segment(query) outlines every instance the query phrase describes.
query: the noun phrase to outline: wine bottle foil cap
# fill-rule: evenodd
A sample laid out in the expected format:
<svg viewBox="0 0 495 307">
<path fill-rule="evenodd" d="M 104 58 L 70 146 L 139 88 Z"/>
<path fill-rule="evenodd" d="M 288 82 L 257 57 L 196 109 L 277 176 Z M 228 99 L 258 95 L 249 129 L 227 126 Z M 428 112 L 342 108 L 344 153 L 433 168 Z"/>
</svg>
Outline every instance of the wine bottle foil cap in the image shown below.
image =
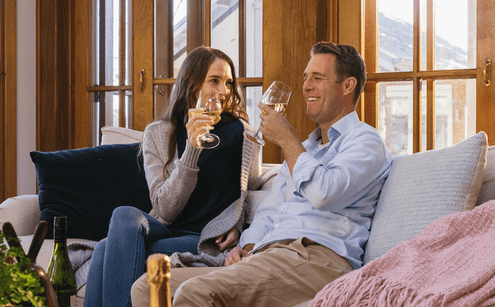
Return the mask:
<svg viewBox="0 0 495 307">
<path fill-rule="evenodd" d="M 54 217 L 54 227 L 61 228 L 67 228 L 67 216 L 58 216 Z"/>
</svg>

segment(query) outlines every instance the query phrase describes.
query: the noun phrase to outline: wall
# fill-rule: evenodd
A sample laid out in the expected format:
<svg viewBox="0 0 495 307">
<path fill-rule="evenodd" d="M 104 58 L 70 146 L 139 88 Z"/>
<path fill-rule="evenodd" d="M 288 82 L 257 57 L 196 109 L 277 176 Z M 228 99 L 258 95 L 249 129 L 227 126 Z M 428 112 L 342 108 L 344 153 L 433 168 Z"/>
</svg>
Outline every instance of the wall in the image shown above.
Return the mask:
<svg viewBox="0 0 495 307">
<path fill-rule="evenodd" d="M 36 194 L 36 173 L 35 168 L 29 156 L 30 151 L 36 150 L 36 1 L 28 0 L 18 0 L 17 3 L 17 195 Z"/>
</svg>

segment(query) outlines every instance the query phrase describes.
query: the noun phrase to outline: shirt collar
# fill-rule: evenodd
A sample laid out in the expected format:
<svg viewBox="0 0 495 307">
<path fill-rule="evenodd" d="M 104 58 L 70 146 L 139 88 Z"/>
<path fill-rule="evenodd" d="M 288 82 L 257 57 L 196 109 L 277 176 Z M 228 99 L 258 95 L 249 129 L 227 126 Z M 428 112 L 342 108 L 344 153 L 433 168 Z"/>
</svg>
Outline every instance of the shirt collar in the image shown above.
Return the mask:
<svg viewBox="0 0 495 307">
<path fill-rule="evenodd" d="M 353 111 L 342 118 L 331 126 L 327 133 L 329 138 L 329 139 L 333 139 L 332 134 L 337 133 L 341 135 L 352 129 L 361 122 L 360 121 L 356 111 Z M 319 142 L 321 135 L 321 128 L 319 127 L 310 134 L 308 138 L 311 139 L 315 142 Z"/>
</svg>

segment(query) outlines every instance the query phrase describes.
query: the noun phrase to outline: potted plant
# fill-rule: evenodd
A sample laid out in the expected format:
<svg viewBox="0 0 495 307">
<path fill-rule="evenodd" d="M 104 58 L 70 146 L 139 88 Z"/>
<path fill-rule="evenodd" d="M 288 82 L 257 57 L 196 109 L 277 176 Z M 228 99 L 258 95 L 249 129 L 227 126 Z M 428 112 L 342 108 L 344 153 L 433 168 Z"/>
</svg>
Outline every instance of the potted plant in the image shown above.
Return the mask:
<svg viewBox="0 0 495 307">
<path fill-rule="evenodd" d="M 31 260 L 25 254 L 20 246 L 11 246 L 10 249 L 7 247 L 6 238 L 3 232 L 0 229 L 0 306 L 32 306 L 39 307 L 46 306 L 46 300 L 45 289 L 42 284 L 40 277 L 36 271 L 30 266 Z M 12 240 L 18 242 L 18 238 L 8 238 L 9 242 Z"/>
</svg>

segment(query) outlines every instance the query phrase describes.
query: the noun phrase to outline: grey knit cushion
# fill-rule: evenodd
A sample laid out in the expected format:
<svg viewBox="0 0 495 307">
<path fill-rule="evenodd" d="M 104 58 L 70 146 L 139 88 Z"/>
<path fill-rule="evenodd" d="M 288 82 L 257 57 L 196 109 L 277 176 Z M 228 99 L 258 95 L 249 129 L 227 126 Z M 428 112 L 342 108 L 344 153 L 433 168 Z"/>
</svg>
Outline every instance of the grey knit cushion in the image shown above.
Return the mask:
<svg viewBox="0 0 495 307">
<path fill-rule="evenodd" d="M 364 262 L 365 264 L 382 255 L 399 243 L 403 241 L 412 239 L 435 220 L 451 213 L 473 209 L 484 177 L 487 149 L 487 135 L 481 132 L 451 147 L 403 156 L 394 158 L 391 171 L 382 189 L 373 220 L 369 239 L 365 249 Z"/>
</svg>

